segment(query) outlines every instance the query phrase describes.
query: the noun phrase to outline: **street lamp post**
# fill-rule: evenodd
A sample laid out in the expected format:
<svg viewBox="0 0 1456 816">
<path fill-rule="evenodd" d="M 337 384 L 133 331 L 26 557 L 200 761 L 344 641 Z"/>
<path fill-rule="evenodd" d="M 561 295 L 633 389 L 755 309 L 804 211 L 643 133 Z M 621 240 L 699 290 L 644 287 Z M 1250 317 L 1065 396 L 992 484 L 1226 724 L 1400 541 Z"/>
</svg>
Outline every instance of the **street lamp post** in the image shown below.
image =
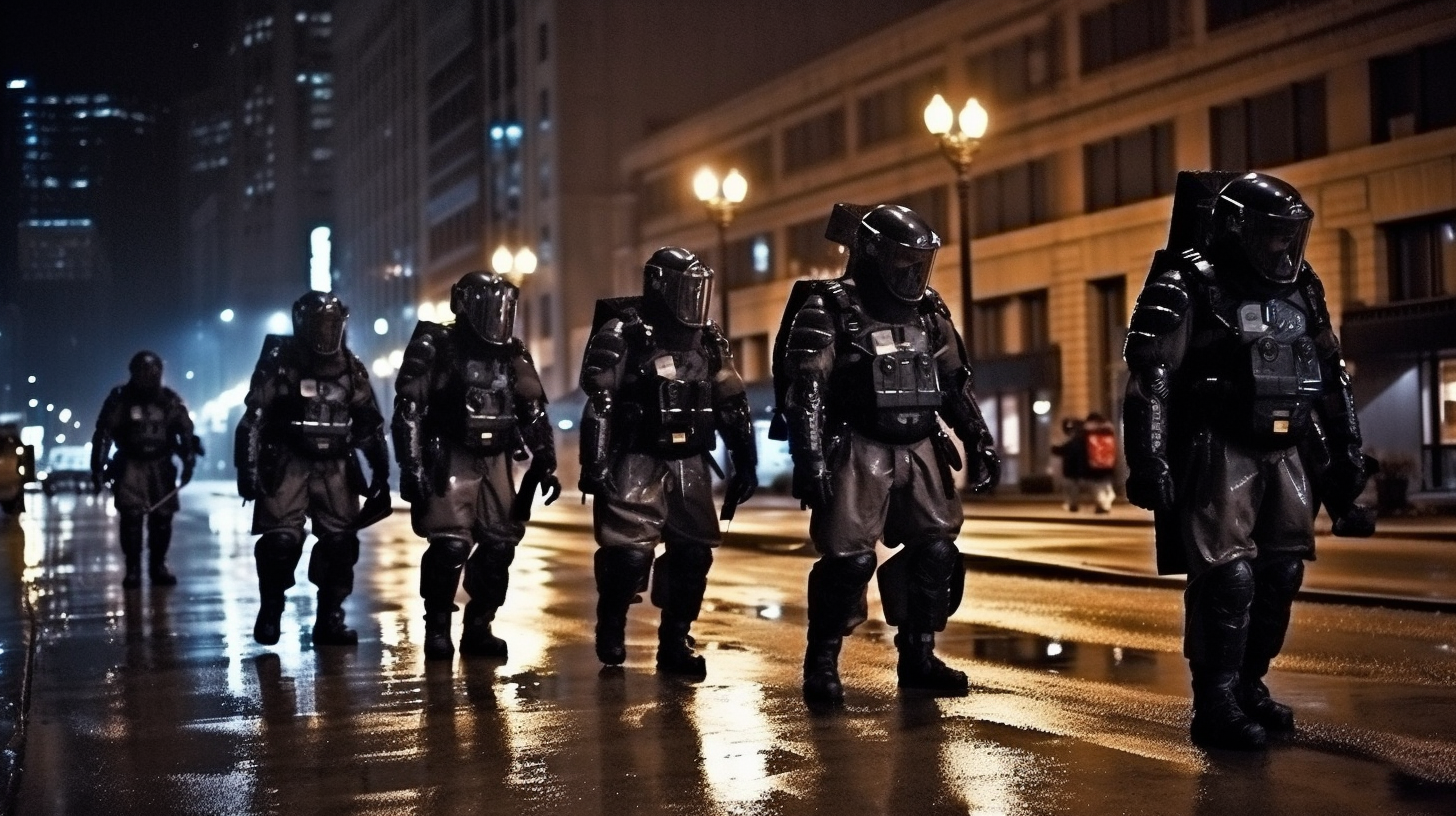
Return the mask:
<svg viewBox="0 0 1456 816">
<path fill-rule="evenodd" d="M 988 114 L 975 97 L 969 99 L 959 115 L 959 131 L 953 131 L 953 116 L 951 107 L 940 94 L 936 94 L 924 110 L 924 120 L 928 130 L 937 138 L 942 154 L 955 167 L 959 214 L 959 242 L 961 267 L 962 315 L 962 333 L 967 338 L 968 356 L 974 355 L 973 307 L 970 242 L 971 238 L 970 195 L 971 183 L 970 168 L 988 124 Z"/>
<path fill-rule="evenodd" d="M 694 194 L 704 204 L 710 220 L 717 225 L 719 264 L 719 271 L 723 277 L 722 297 L 722 332 L 731 344 L 729 295 L 727 272 L 727 253 L 726 230 L 733 220 L 736 209 L 746 197 L 747 181 L 737 169 L 731 169 L 721 182 L 713 170 L 705 166 L 698 171 L 693 180 Z"/>
</svg>

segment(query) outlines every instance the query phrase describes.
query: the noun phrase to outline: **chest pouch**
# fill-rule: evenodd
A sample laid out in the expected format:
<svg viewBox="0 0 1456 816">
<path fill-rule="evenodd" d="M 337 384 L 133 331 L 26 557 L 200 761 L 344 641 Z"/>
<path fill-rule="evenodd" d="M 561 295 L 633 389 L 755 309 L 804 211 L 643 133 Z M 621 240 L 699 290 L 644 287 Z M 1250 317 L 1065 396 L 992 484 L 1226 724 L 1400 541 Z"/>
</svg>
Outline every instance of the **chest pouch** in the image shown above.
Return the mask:
<svg viewBox="0 0 1456 816">
<path fill-rule="evenodd" d="M 1264 304 L 1246 303 L 1239 306 L 1238 319 L 1241 338 L 1247 343 L 1247 376 L 1243 390 L 1249 399 L 1242 412 L 1249 429 L 1255 436 L 1272 440 L 1294 439 L 1305 430 L 1313 401 L 1323 393 L 1323 384 L 1313 341 L 1306 333 L 1305 313 L 1290 304 L 1276 300 Z"/>
<path fill-rule="evenodd" d="M 298 382 L 300 416 L 291 422 L 296 447 L 306 455 L 321 457 L 342 456 L 350 450 L 349 390 L 337 381 L 306 378 Z"/>
<path fill-rule="evenodd" d="M 484 361 L 470 360 L 464 367 L 463 443 L 466 448 L 481 453 L 495 454 L 508 450 L 514 440 L 516 425 L 514 396 L 509 377 L 502 366 L 493 365 Z"/>
<path fill-rule="evenodd" d="M 127 406 L 127 420 L 122 442 L 119 446 L 129 456 L 141 458 L 150 458 L 162 455 L 168 451 L 168 437 L 165 411 L 160 405 L 144 403 Z"/>
<path fill-rule="evenodd" d="M 655 397 L 654 404 L 644 414 L 650 425 L 650 438 L 654 449 L 666 455 L 688 455 L 710 451 L 715 446 L 714 419 L 711 397 L 711 384 L 705 381 L 668 379 L 657 376 L 649 378 L 649 393 Z"/>
<path fill-rule="evenodd" d="M 876 356 L 871 362 L 871 379 L 876 409 L 896 411 L 939 408 L 942 400 L 934 359 L 929 353 L 901 347 L 893 352 Z"/>
</svg>

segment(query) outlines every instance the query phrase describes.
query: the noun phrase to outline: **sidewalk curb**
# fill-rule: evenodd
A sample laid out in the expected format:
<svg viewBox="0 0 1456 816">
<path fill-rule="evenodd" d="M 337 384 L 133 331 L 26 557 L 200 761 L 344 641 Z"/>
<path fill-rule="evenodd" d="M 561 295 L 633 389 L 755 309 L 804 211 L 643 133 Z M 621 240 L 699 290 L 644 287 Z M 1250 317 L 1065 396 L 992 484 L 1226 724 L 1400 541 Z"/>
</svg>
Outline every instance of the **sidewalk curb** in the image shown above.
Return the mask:
<svg viewBox="0 0 1456 816">
<path fill-rule="evenodd" d="M 966 568 L 978 571 L 1136 587 L 1180 590 L 1187 585 L 1183 576 L 1160 576 L 1064 565 L 979 554 L 964 554 Z M 1456 601 L 1326 590 L 1301 589 L 1295 599 L 1304 602 L 1449 614 L 1456 613 Z M 815 558 L 817 554 L 804 536 L 728 532 L 723 537 L 723 545 L 738 548 L 750 548 L 777 555 Z M 554 521 L 532 521 L 533 526 L 556 530 L 591 531 L 591 524 Z M 1097 520 L 1082 523 L 1105 524 L 1115 522 L 1114 526 L 1152 526 L 1133 520 Z M 1020 521 L 1047 521 L 1043 518 L 997 517 Z"/>
</svg>

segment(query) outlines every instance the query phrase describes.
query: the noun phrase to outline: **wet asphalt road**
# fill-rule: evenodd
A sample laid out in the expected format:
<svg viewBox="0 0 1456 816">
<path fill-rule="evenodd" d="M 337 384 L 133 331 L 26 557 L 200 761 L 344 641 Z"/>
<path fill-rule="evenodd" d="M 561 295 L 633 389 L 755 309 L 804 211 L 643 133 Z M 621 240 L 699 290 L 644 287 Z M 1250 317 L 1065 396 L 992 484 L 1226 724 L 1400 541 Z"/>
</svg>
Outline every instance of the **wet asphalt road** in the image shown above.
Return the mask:
<svg viewBox="0 0 1456 816">
<path fill-rule="evenodd" d="M 305 582 L 290 592 L 282 643 L 265 649 L 250 640 L 256 601 L 247 513 L 234 500 L 190 490 L 178 519 L 173 562 L 180 587 L 123 592 L 112 517 L 90 500 L 62 497 L 23 521 L 24 557 L 39 629 L 19 812 L 28 814 L 879 813 L 1075 814 L 1456 813 L 1456 616 L 1302 603 L 1270 686 L 1297 709 L 1300 731 L 1263 755 L 1207 754 L 1187 744 L 1187 671 L 1179 652 L 1181 594 L 1171 589 L 1128 587 L 971 572 L 965 602 L 941 640 L 942 653 L 971 676 L 971 695 L 950 700 L 907 695 L 895 689 L 892 632 L 874 619 L 847 641 L 842 666 L 849 699 L 840 713 L 812 714 L 799 697 L 804 580 L 812 560 L 781 547 L 720 549 L 696 634 L 710 666 L 707 681 L 692 683 L 655 675 L 653 609 L 633 607 L 625 669 L 603 672 L 592 652 L 591 541 L 571 524 L 586 515 L 580 506 L 551 507 L 520 548 L 496 631 L 510 642 L 510 659 L 424 663 L 419 647 L 422 609 L 416 590 L 419 543 L 401 513 L 367 532 L 348 619 L 362 634 L 358 648 L 312 647 L 312 587 Z M 1035 546 L 1055 546 L 1058 527 L 1071 543 L 1087 531 L 1056 524 L 1033 526 Z M 740 530 L 777 522 L 743 509 Z"/>
</svg>

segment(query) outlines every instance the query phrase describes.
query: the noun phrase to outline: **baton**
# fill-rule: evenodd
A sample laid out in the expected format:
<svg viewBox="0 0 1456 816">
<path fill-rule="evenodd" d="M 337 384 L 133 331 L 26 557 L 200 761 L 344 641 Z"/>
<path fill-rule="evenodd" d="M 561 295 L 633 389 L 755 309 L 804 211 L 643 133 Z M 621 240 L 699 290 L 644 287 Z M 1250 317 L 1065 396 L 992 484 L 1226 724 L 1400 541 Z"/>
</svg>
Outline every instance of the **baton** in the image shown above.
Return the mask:
<svg viewBox="0 0 1456 816">
<path fill-rule="evenodd" d="M 149 514 L 153 512 L 178 494 L 183 485 L 179 484 L 154 504 L 147 508 L 143 514 Z"/>
</svg>

